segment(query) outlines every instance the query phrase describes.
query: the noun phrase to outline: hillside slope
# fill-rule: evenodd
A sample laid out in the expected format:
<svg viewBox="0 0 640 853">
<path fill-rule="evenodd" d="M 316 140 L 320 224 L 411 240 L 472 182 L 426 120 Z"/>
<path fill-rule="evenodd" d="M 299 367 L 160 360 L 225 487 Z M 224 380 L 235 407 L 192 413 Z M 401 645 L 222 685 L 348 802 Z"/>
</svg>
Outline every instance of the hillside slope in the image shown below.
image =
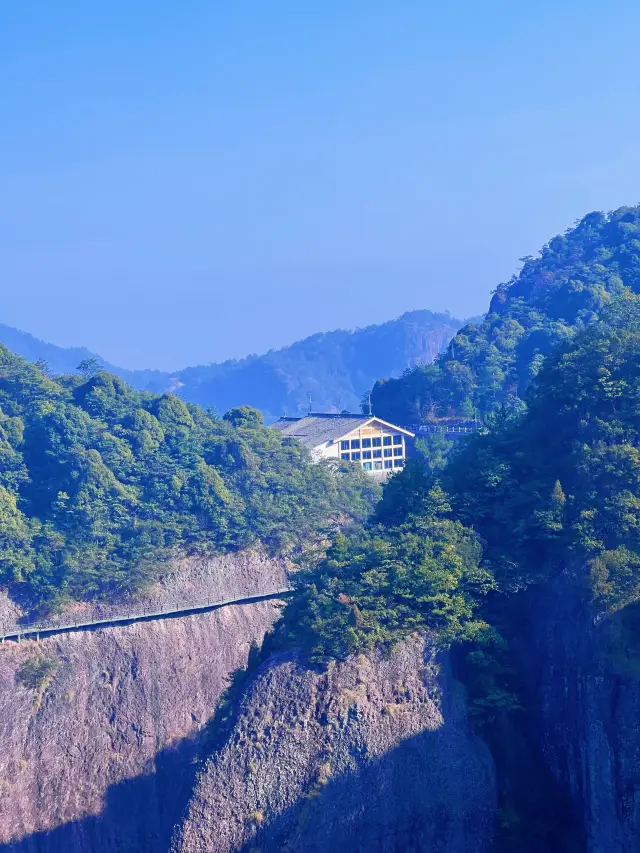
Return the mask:
<svg viewBox="0 0 640 853">
<path fill-rule="evenodd" d="M 247 851 L 309 853 L 387 851 L 391 853 L 482 853 L 490 849 L 496 812 L 494 767 L 487 747 L 469 729 L 462 693 L 448 672 L 446 656 L 437 654 L 431 644 L 415 640 L 398 646 L 387 656 L 375 652 L 332 665 L 323 673 L 312 672 L 291 656 L 276 656 L 263 666 L 247 689 L 229 740 L 203 764 L 184 823 L 174 840 L 173 853 L 238 853 Z"/>
<path fill-rule="evenodd" d="M 626 288 L 640 293 L 640 207 L 622 207 L 609 214 L 590 213 L 564 234 L 557 236 L 544 246 L 538 258 L 526 258 L 520 272 L 507 283 L 499 285 L 492 299 L 489 311 L 482 322 L 467 325 L 458 332 L 441 358 L 434 365 L 420 366 L 398 379 L 379 380 L 372 389 L 372 398 L 376 413 L 394 422 L 411 424 L 427 419 L 449 416 L 473 417 L 476 412 L 483 416 L 503 404 L 517 408 L 546 356 L 555 346 L 595 320 L 606 305 Z"/>
<path fill-rule="evenodd" d="M 13 853 L 167 853 L 173 828 L 188 800 L 198 756 L 209 740 L 209 722 L 236 669 L 246 666 L 251 648 L 260 643 L 279 615 L 281 602 L 271 601 L 222 608 L 218 611 L 154 622 L 63 635 L 38 642 L 5 643 L 0 650 L 0 851 Z M 185 560 L 167 584 L 166 592 L 221 596 L 231 591 L 283 581 L 284 565 L 255 551 L 207 561 Z"/>
<path fill-rule="evenodd" d="M 310 393 L 316 410 L 358 410 L 362 396 L 379 376 L 398 376 L 413 365 L 433 361 L 460 325 L 460 321 L 447 315 L 424 310 L 405 313 L 395 320 L 351 331 L 339 330 L 317 334 L 286 347 L 263 354 L 217 364 L 194 366 L 170 373 L 152 370 L 127 370 L 111 365 L 84 348 L 67 349 L 48 344 L 8 326 L 0 325 L 0 342 L 32 363 L 43 359 L 55 374 L 74 372 L 83 359 L 97 359 L 103 369 L 120 376 L 137 389 L 162 393 L 169 390 L 178 392 L 185 401 L 197 403 L 205 408 L 213 407 L 222 413 L 235 406 L 248 404 L 262 410 L 268 421 L 279 417 L 285 408 L 291 415 L 308 409 Z"/>
</svg>

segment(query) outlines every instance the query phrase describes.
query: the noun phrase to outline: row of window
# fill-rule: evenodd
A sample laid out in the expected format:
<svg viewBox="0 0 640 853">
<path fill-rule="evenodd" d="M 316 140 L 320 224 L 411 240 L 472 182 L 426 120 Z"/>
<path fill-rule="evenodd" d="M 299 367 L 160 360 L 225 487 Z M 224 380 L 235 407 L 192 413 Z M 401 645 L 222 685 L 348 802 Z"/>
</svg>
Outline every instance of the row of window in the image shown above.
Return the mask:
<svg viewBox="0 0 640 853">
<path fill-rule="evenodd" d="M 400 459 L 396 458 L 396 459 L 384 461 L 384 469 L 399 468 L 404 466 L 404 459 Z M 383 470 L 383 461 L 376 461 L 374 462 L 363 462 L 363 469 L 369 471 L 374 470 Z"/>
<path fill-rule="evenodd" d="M 347 461 L 354 461 L 382 458 L 383 454 L 385 458 L 393 456 L 398 457 L 403 455 L 403 447 L 395 447 L 394 449 L 386 448 L 383 450 L 363 451 L 341 453 L 341 459 Z"/>
<path fill-rule="evenodd" d="M 344 450 L 376 447 L 396 445 L 402 445 L 402 435 L 398 435 L 378 437 L 358 439 L 347 439 L 341 441 L 341 450 Z"/>
</svg>

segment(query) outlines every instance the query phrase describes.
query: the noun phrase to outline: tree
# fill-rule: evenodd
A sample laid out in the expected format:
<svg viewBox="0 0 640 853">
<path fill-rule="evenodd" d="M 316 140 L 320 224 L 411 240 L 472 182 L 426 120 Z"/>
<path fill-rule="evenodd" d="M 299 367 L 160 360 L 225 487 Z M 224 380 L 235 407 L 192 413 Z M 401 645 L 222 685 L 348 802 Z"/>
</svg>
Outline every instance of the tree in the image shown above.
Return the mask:
<svg viewBox="0 0 640 853">
<path fill-rule="evenodd" d="M 101 369 L 100 361 L 97 358 L 91 357 L 82 360 L 78 365 L 76 369 L 87 378 L 90 378 L 96 375 Z"/>
</svg>

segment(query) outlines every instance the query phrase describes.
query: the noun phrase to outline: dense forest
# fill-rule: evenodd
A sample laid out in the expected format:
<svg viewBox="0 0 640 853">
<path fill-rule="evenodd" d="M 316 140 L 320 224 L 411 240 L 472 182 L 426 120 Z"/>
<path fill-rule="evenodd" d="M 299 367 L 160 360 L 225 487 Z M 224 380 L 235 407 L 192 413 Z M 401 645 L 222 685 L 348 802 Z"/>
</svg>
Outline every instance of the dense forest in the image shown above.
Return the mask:
<svg viewBox="0 0 640 853">
<path fill-rule="evenodd" d="M 235 406 L 249 404 L 261 410 L 268 422 L 280 417 L 285 409 L 291 415 L 308 410 L 310 394 L 315 410 L 358 410 L 362 396 L 380 376 L 400 376 L 405 369 L 419 363 L 430 363 L 448 342 L 462 322 L 448 315 L 423 310 L 409 312 L 392 321 L 351 331 L 339 330 L 317 334 L 286 347 L 263 354 L 221 363 L 190 367 L 170 373 L 154 370 L 127 370 L 112 365 L 85 349 L 57 347 L 0 323 L 0 343 L 31 362 L 45 362 L 54 374 L 72 373 L 80 362 L 96 359 L 102 369 L 120 376 L 139 390 L 148 390 L 158 393 L 173 391 L 184 400 L 223 412 Z"/>
<path fill-rule="evenodd" d="M 607 611 L 618 611 L 640 598 L 640 297 L 629 295 L 616 301 L 600 320 L 557 348 L 544 364 L 527 395 L 527 410 L 516 412 L 504 410 L 491 417 L 487 428 L 460 445 L 441 474 L 435 474 L 420 460 L 414 460 L 387 485 L 384 496 L 365 529 L 350 537 L 339 536 L 328 554 L 299 577 L 305 596 L 294 604 L 297 623 L 316 660 L 345 656 L 362 648 L 389 643 L 418 628 L 432 628 L 446 643 L 480 637 L 489 627 L 482 617 L 484 598 L 490 593 L 506 598 L 534 583 L 544 582 L 571 560 L 583 568 L 585 588 Z"/>
<path fill-rule="evenodd" d="M 640 206 L 620 208 L 609 214 L 595 212 L 586 216 L 573 228 L 551 240 L 536 258 L 525 258 L 521 271 L 507 283 L 499 285 L 483 322 L 468 324 L 455 335 L 445 353 L 433 364 L 416 366 L 397 379 L 380 380 L 373 386 L 372 399 L 376 413 L 393 422 L 407 424 L 450 416 L 483 418 L 502 405 L 517 409 L 522 403 L 529 385 L 540 369 L 544 359 L 556 346 L 596 320 L 602 310 L 627 288 L 640 293 Z"/>
<path fill-rule="evenodd" d="M 127 593 L 154 579 L 164 558 L 187 552 L 237 549 L 259 541 L 274 549 L 321 534 L 337 522 L 367 517 L 379 488 L 360 471 L 314 465 L 304 447 L 283 440 L 276 431 L 264 427 L 260 413 L 248 407 L 233 408 L 222 419 L 174 396 L 135 391 L 118 377 L 99 370 L 89 361 L 79 373 L 55 379 L 0 346 L 0 582 L 31 605 L 51 608 L 69 599 Z"/>
</svg>

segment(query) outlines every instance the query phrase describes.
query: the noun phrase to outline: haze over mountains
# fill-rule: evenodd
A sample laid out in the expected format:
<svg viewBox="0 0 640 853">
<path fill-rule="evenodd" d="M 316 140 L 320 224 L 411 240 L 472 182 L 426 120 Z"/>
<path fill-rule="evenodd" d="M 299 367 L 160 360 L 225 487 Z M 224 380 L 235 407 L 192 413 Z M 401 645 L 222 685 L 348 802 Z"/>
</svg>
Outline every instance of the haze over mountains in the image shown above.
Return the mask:
<svg viewBox="0 0 640 853">
<path fill-rule="evenodd" d="M 81 361 L 94 358 L 107 370 L 120 376 L 138 390 L 149 390 L 159 393 L 172 390 L 187 401 L 197 403 L 206 408 L 215 407 L 221 414 L 234 406 L 248 404 L 262 410 L 267 420 L 273 420 L 286 411 L 291 415 L 308 410 L 310 395 L 314 410 L 358 410 L 363 395 L 381 377 L 398 377 L 408 368 L 431 362 L 449 342 L 464 322 L 444 313 L 418 310 L 405 313 L 396 319 L 352 331 L 340 330 L 317 334 L 283 348 L 222 363 L 189 367 L 173 372 L 154 370 L 130 370 L 107 363 L 98 355 L 83 347 L 64 348 L 40 340 L 25 332 L 0 323 L 0 343 L 31 362 L 45 361 L 54 374 L 73 373 Z"/>
</svg>

